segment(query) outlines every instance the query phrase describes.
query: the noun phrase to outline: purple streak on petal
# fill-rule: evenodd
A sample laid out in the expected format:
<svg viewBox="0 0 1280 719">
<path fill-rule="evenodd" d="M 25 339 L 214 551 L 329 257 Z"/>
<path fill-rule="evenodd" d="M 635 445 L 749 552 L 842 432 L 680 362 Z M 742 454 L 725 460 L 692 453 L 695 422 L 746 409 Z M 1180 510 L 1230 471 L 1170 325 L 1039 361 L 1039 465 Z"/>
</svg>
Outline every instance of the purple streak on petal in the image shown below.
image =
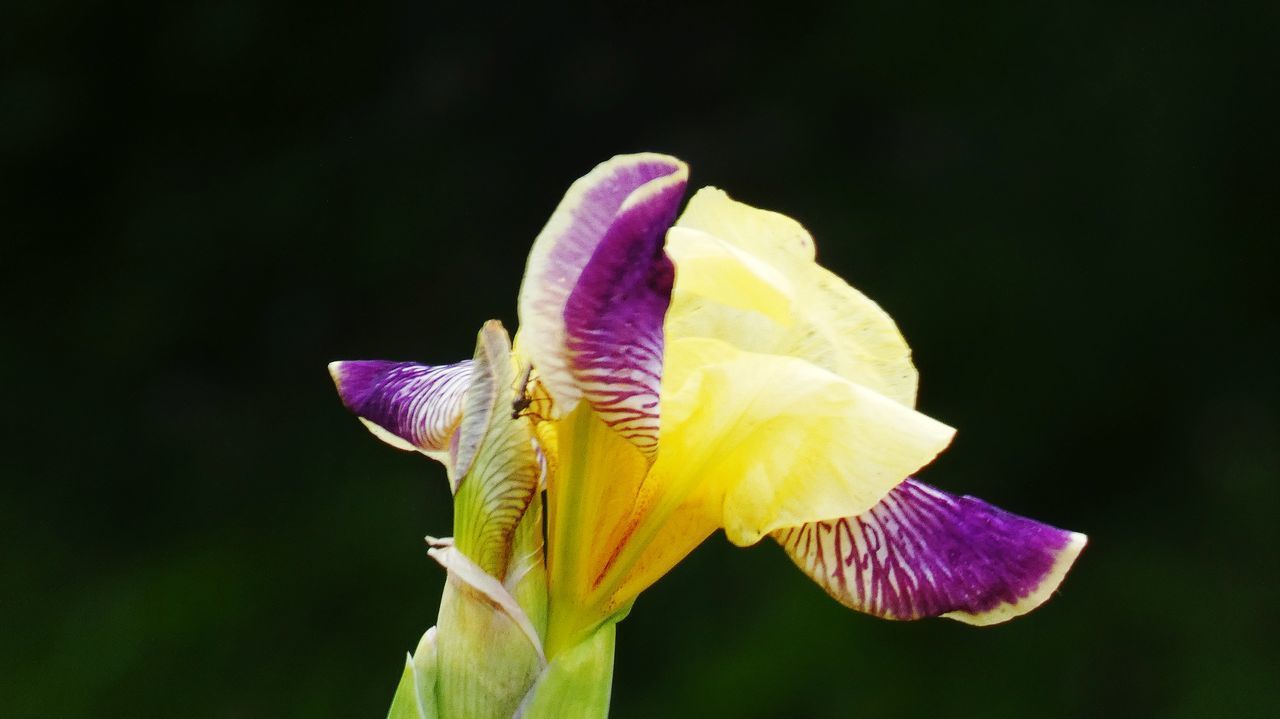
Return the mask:
<svg viewBox="0 0 1280 719">
<path fill-rule="evenodd" d="M 524 346 L 556 406 L 556 415 L 571 410 L 584 392 L 573 372 L 566 317 L 570 296 L 577 286 L 585 269 L 599 254 L 600 246 L 620 216 L 629 214 L 628 202 L 648 196 L 651 183 L 660 185 L 676 176 L 682 185 L 688 169 L 675 158 L 648 153 L 614 157 L 573 184 L 537 239 L 531 252 L 519 300 L 519 310 Z"/>
<path fill-rule="evenodd" d="M 1000 613 L 1002 620 L 1030 610 L 1047 596 L 1046 582 L 1058 583 L 1075 553 L 1083 537 L 1005 511 L 976 498 L 949 494 L 908 478 L 868 512 L 852 517 L 808 524 L 779 531 L 773 534 L 799 567 L 838 600 L 852 608 L 889 619 L 913 619 L 952 613 L 975 616 Z"/>
<path fill-rule="evenodd" d="M 649 182 L 668 176 L 680 169 L 671 159 L 656 158 L 630 164 L 617 164 L 583 193 L 581 200 L 572 211 L 572 223 L 562 234 L 551 253 L 551 264 L 576 277 L 596 255 L 600 245 L 616 223 L 619 212 L 628 197 Z"/>
<path fill-rule="evenodd" d="M 649 456 L 656 452 L 659 418 L 658 406 L 664 351 L 663 324 L 674 280 L 674 266 L 663 249 L 665 234 L 674 221 L 686 188 L 684 179 L 656 184 L 617 214 L 582 273 L 567 302 L 564 315 L 571 370 L 585 396 L 599 416 Z"/>
<path fill-rule="evenodd" d="M 415 363 L 373 360 L 334 362 L 330 369 L 343 404 L 354 413 L 415 448 L 427 451 L 440 451 L 447 448 L 460 419 L 463 397 L 469 385 L 473 362 L 469 360 L 450 365 L 430 366 Z"/>
</svg>

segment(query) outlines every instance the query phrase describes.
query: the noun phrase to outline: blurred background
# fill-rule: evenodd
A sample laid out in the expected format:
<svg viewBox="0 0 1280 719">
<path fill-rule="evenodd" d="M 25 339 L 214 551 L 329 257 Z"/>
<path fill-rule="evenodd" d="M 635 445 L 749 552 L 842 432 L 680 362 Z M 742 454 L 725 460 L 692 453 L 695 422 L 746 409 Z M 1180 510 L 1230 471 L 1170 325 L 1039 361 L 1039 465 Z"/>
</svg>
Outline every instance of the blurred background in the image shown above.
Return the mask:
<svg viewBox="0 0 1280 719">
<path fill-rule="evenodd" d="M 444 574 L 426 557 L 421 537 L 449 531 L 449 491 L 436 464 L 380 445 L 338 403 L 324 365 L 333 358 L 385 358 L 445 362 L 469 356 L 481 321 L 496 316 L 511 326 L 527 248 L 571 181 L 614 153 L 657 149 L 689 161 L 693 180 L 800 219 L 817 238 L 820 260 L 889 309 L 912 344 L 922 376 L 921 409 L 961 429 L 954 446 L 922 476 L 928 481 L 1091 536 L 1091 543 L 1057 597 L 1025 619 L 982 631 L 943 620 L 898 625 L 851 613 L 825 597 L 770 543 L 738 551 L 717 535 L 639 601 L 619 632 L 614 717 L 1253 717 L 1280 706 L 1277 562 L 1280 456 L 1278 285 L 1276 4 L 1130 3 L 641 4 L 568 10 L 535 3 L 512 9 L 407 1 L 322 8 L 313 3 L 211 0 L 174 3 L 13 2 L 0 9 L 0 156 L 8 182 L 0 195 L 4 473 L 0 510 L 0 714 L 9 717 L 383 717 L 407 651 L 434 619 Z"/>
</svg>

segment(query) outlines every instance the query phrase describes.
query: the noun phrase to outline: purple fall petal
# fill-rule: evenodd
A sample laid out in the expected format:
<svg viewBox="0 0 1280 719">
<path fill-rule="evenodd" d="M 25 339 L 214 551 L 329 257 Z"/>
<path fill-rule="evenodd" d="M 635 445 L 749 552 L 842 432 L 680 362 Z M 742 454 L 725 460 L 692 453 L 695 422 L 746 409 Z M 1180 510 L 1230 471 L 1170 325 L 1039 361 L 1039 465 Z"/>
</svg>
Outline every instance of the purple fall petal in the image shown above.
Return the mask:
<svg viewBox="0 0 1280 719">
<path fill-rule="evenodd" d="M 1034 609 L 1054 591 L 1084 545 L 1085 537 L 1007 512 L 974 497 L 951 495 L 909 478 L 862 515 L 779 530 L 773 534 L 796 564 L 838 601 L 860 611 L 890 619 L 913 619 L 941 615 L 981 626 L 1004 621 Z"/>
<path fill-rule="evenodd" d="M 673 222 L 686 185 L 687 168 L 676 159 L 660 155 L 646 154 L 613 157 L 574 184 L 540 235 L 530 255 L 520 299 L 521 336 L 524 347 L 556 405 L 556 415 L 569 411 L 585 396 L 603 418 L 649 453 L 656 438 L 658 378 L 662 367 L 662 322 L 669 299 L 673 270 L 662 249 L 664 234 Z"/>
<path fill-rule="evenodd" d="M 470 383 L 473 362 L 469 360 L 450 365 L 431 366 L 408 362 L 372 360 L 333 362 L 329 368 L 343 404 L 362 419 L 375 435 L 400 449 L 421 451 L 443 457 L 461 418 L 463 398 Z"/>
<path fill-rule="evenodd" d="M 619 212 L 581 275 L 566 305 L 564 316 L 572 374 L 599 417 L 650 456 L 656 451 L 659 420 L 658 406 L 664 351 L 663 324 L 672 289 L 675 268 L 663 249 L 666 230 L 673 224 L 685 189 L 684 180 L 658 185 Z"/>
</svg>

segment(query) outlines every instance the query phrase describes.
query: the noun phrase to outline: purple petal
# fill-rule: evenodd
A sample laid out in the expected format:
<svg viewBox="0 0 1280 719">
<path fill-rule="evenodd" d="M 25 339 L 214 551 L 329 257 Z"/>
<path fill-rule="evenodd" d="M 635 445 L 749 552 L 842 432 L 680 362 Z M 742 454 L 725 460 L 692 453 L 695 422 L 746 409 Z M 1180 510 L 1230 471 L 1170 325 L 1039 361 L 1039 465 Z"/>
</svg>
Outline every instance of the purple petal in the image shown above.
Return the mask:
<svg viewBox="0 0 1280 719">
<path fill-rule="evenodd" d="M 372 360 L 332 362 L 329 368 L 343 404 L 363 421 L 375 435 L 397 448 L 420 451 L 443 460 L 461 417 L 464 396 L 470 383 L 473 362 L 469 360 L 450 365 L 430 366 L 415 363 Z"/>
<path fill-rule="evenodd" d="M 668 308 L 675 268 L 663 249 L 665 234 L 675 219 L 686 186 L 683 180 L 656 186 L 619 213 L 584 270 L 566 305 L 564 316 L 573 376 L 598 416 L 647 454 L 656 451 L 659 419 L 658 406 L 664 351 L 663 322 Z"/>
<path fill-rule="evenodd" d="M 614 157 L 574 184 L 540 235 L 530 255 L 520 299 L 521 342 L 555 402 L 557 414 L 567 413 L 585 395 L 597 412 L 621 432 L 650 449 L 657 424 L 657 390 L 662 364 L 662 321 L 669 298 L 673 269 L 661 246 L 666 231 L 674 221 L 687 179 L 687 167 L 676 159 L 660 155 L 646 154 Z"/>
<path fill-rule="evenodd" d="M 872 509 L 857 516 L 787 528 L 773 534 L 795 563 L 838 601 L 860 611 L 890 619 L 914 619 L 941 615 L 980 626 L 1004 621 L 1034 609 L 1056 589 L 1086 542 L 1084 535 L 1065 531 L 1013 514 L 972 497 L 952 495 L 908 478 Z"/>
</svg>

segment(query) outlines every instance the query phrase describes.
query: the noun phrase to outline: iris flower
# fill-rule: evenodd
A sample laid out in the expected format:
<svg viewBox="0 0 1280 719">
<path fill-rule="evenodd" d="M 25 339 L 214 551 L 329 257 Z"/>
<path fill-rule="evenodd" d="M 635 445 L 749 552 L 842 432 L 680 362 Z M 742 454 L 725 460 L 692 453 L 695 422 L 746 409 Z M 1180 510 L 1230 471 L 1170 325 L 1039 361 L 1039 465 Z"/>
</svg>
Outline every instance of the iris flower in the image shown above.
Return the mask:
<svg viewBox="0 0 1280 719">
<path fill-rule="evenodd" d="M 529 716 L 607 710 L 614 627 L 641 594 L 718 529 L 736 546 L 774 540 L 801 570 L 839 602 L 870 615 L 899 620 L 943 616 L 979 626 L 1004 621 L 1038 607 L 1054 591 L 1085 544 L 1085 537 L 1012 514 L 976 498 L 952 495 L 911 477 L 947 446 L 955 431 L 915 409 L 918 378 L 908 346 L 891 318 L 879 306 L 817 263 L 813 240 L 800 224 L 783 215 L 750 207 L 711 187 L 697 191 L 682 209 L 689 169 L 672 156 L 641 154 L 614 157 L 574 183 L 533 245 L 518 300 L 520 327 L 512 349 L 496 322 L 486 326 L 475 359 L 443 366 L 369 360 L 330 365 L 342 400 L 378 437 L 398 447 L 443 461 L 455 490 L 455 542 L 436 542 L 432 550 L 462 587 L 487 586 L 486 604 L 508 603 L 504 614 L 533 650 L 516 705 Z M 529 576 L 513 560 L 537 567 L 538 588 L 518 598 L 519 583 Z M 545 522 L 545 542 L 533 528 L 518 552 L 517 528 Z M 584 699 L 586 675 L 603 688 L 603 698 Z M 461 502 L 469 481 L 482 499 Z M 482 472 L 475 463 L 487 451 L 491 456 Z"/>
</svg>

